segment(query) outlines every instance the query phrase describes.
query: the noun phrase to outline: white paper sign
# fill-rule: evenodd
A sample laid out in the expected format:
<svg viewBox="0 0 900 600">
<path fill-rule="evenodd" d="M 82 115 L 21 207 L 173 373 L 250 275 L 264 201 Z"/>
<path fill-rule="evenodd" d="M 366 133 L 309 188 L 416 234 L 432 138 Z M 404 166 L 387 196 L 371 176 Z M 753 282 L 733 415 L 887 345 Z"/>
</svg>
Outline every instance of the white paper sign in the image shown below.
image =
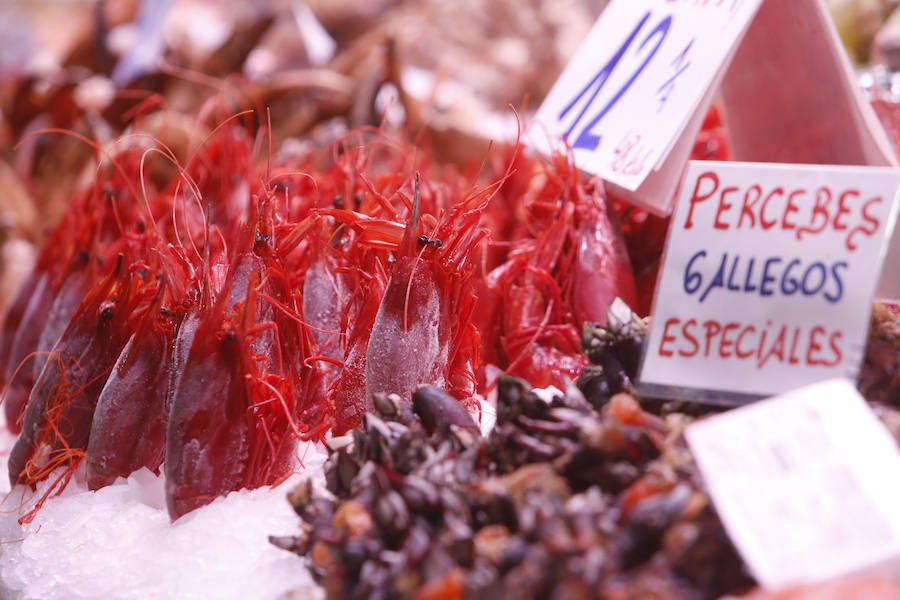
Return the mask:
<svg viewBox="0 0 900 600">
<path fill-rule="evenodd" d="M 855 379 L 863 353 L 872 301 L 886 243 L 897 215 L 900 169 L 708 162 L 691 162 L 676 203 L 653 306 L 652 319 L 639 379 L 644 390 L 661 395 L 684 395 L 682 388 L 760 396 L 769 395 L 837 376 Z"/>
<path fill-rule="evenodd" d="M 557 135 L 564 136 L 580 169 L 604 178 L 616 196 L 663 215 L 671 213 L 673 196 L 708 108 L 717 93 L 734 159 L 740 161 L 883 166 L 897 166 L 897 158 L 874 112 L 864 98 L 823 0 L 612 0 L 540 108 L 528 139 L 540 150 L 549 151 Z"/>
<path fill-rule="evenodd" d="M 537 112 L 536 120 L 552 134 L 562 134 L 571 146 L 577 166 L 629 190 L 636 190 L 672 147 L 708 92 L 763 0 L 612 0 Z M 544 140 L 536 135 L 534 141 L 539 144 Z"/>
<path fill-rule="evenodd" d="M 862 96 L 858 75 L 854 73 L 823 0 L 766 0 L 760 8 L 732 60 L 719 88 L 720 104 L 729 135 L 730 148 L 735 161 L 814 164 L 888 166 L 897 164 L 891 144 L 869 101 Z"/>
<path fill-rule="evenodd" d="M 828 580 L 900 562 L 900 455 L 895 442 L 851 384 L 844 380 L 831 380 L 697 422 L 688 427 L 685 434 L 715 507 L 730 536 L 757 580 L 764 586 L 773 587 Z"/>
</svg>

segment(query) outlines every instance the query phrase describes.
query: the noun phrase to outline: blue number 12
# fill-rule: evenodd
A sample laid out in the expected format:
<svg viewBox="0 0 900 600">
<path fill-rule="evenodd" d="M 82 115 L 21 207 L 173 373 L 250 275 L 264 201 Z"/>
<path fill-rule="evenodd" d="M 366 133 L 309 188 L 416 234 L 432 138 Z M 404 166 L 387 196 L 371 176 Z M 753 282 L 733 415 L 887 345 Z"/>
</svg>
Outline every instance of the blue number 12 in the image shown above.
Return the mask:
<svg viewBox="0 0 900 600">
<path fill-rule="evenodd" d="M 581 130 L 572 147 L 593 151 L 599 146 L 602 136 L 595 135 L 591 131 L 605 116 L 628 90 L 659 50 L 666 37 L 673 18 L 669 15 L 662 20 L 643 40 L 637 50 L 643 50 L 654 37 L 658 38 L 651 51 L 627 81 L 610 100 Z M 626 52 L 651 16 L 649 10 L 643 17 L 622 45 L 609 60 L 559 114 L 558 120 L 563 120 L 582 99 L 586 94 L 590 93 L 589 98 L 565 134 L 566 139 L 571 139 L 573 133 L 578 126 Z"/>
</svg>

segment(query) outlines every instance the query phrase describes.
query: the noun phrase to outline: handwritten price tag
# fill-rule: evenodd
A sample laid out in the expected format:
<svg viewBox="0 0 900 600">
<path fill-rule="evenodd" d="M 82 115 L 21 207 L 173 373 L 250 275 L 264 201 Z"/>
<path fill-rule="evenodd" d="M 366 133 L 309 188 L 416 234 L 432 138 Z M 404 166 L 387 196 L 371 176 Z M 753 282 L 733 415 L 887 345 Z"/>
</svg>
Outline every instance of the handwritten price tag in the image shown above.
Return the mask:
<svg viewBox="0 0 900 600">
<path fill-rule="evenodd" d="M 689 165 L 674 212 L 652 313 L 653 317 L 640 374 L 640 386 L 657 395 L 682 395 L 686 389 L 724 403 L 731 394 L 753 396 L 768 395 L 837 376 L 855 380 L 862 357 L 872 300 L 888 236 L 897 217 L 900 170 L 890 168 L 698 162 Z"/>
<path fill-rule="evenodd" d="M 612 0 L 537 112 L 536 120 L 551 133 L 562 134 L 571 146 L 578 167 L 632 191 L 638 188 L 678 139 L 681 132 L 711 88 L 763 0 Z M 544 143 L 538 135 L 534 143 Z"/>
<path fill-rule="evenodd" d="M 758 581 L 767 588 L 822 581 L 900 563 L 900 454 L 891 436 L 848 380 L 831 380 L 694 423 L 687 428 L 686 437 L 718 513 L 735 544 Z"/>
</svg>

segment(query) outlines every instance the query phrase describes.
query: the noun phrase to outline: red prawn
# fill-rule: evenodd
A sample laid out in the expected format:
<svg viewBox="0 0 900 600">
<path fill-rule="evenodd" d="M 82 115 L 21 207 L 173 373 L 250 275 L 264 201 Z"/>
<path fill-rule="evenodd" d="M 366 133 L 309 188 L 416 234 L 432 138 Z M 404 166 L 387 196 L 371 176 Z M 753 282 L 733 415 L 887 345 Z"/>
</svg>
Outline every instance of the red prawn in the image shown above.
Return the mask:
<svg viewBox="0 0 900 600">
<path fill-rule="evenodd" d="M 135 323 L 148 304 L 147 291 L 152 289 L 144 283 L 145 268 L 137 262 L 131 269 L 124 268 L 120 257 L 116 268 L 87 295 L 53 349 L 31 392 L 24 416 L 23 429 L 10 454 L 9 465 L 11 483 L 32 485 L 60 466 L 74 467 L 83 457 L 89 441 L 94 410 L 101 390 L 108 374 L 135 327 Z"/>
<path fill-rule="evenodd" d="M 159 286 L 157 297 L 122 350 L 99 395 L 91 426 L 91 433 L 86 453 L 87 481 L 89 489 L 97 489 L 110 484 L 118 477 L 125 477 L 143 467 L 158 472 L 164 458 L 166 424 L 168 416 L 167 400 L 172 349 L 180 314 L 167 306 L 169 297 L 163 284 Z"/>
<path fill-rule="evenodd" d="M 408 398 L 418 385 L 425 383 L 446 387 L 453 395 L 471 407 L 474 403 L 475 385 L 474 369 L 478 360 L 478 336 L 472 321 L 475 298 L 469 283 L 475 269 L 470 259 L 487 232 L 480 224 L 480 217 L 490 198 L 490 187 L 471 194 L 451 204 L 436 221 L 430 214 L 427 219 L 435 223 L 431 232 L 423 233 L 419 224 L 426 219 L 422 211 L 423 197 L 417 174 L 415 183 L 410 215 L 405 226 L 389 220 L 375 219 L 355 213 L 328 211 L 358 230 L 360 244 L 395 249 L 383 295 L 378 297 L 379 284 L 367 290 L 334 399 L 335 407 L 335 432 L 340 433 L 358 425 L 364 412 L 370 408 L 373 393 L 395 393 Z M 428 205 L 439 206 L 436 192 L 429 190 Z"/>
<path fill-rule="evenodd" d="M 296 319 L 279 317 L 286 310 L 295 313 L 285 276 L 278 275 L 272 252 L 272 225 L 264 208 L 262 217 L 246 228 L 242 245 L 236 252 L 224 286 L 209 311 L 199 314 L 193 341 L 173 393 L 167 425 L 165 467 L 167 504 L 170 516 L 175 519 L 230 491 L 274 482 L 290 470 L 293 446 L 302 433 L 296 421 L 297 399 L 295 388 L 303 378 L 304 352 L 308 351 L 295 327 L 299 326 Z"/>
<path fill-rule="evenodd" d="M 583 363 L 579 347 L 580 320 L 601 320 L 613 296 L 633 297 L 630 268 L 598 187 L 582 179 L 564 156 L 547 163 L 514 155 L 500 180 L 482 188 L 452 169 L 411 183 L 408 173 L 422 169 L 401 146 L 381 136 L 350 144 L 350 134 L 317 173 L 299 173 L 281 164 L 282 175 L 256 178 L 252 139 L 237 128 L 227 128 L 187 163 L 164 191 L 145 190 L 145 204 L 121 209 L 113 197 L 92 215 L 79 212 L 64 256 L 88 256 L 88 264 L 61 278 L 43 280 L 53 303 L 70 309 L 75 290 L 88 286 L 92 305 L 111 300 L 132 302 L 133 315 L 110 336 L 96 328 L 86 307 L 70 318 L 61 309 L 44 337 L 63 334 L 32 392 L 23 432 L 11 463 L 19 481 L 32 484 L 54 465 L 73 465 L 86 455 L 89 486 L 98 488 L 141 467 L 165 470 L 168 511 L 173 519 L 230 491 L 275 482 L 292 469 L 298 439 L 321 439 L 331 429 L 338 435 L 359 424 L 375 393 L 395 393 L 407 398 L 423 382 L 443 387 L 471 410 L 476 392 L 476 376 L 482 351 L 501 367 L 543 386 L 576 376 Z M 146 257 L 144 278 L 130 278 L 133 288 L 125 300 L 122 285 L 88 271 L 109 269 L 111 251 Z M 517 220 L 497 229 L 497 236 L 515 236 L 488 246 L 489 227 L 508 207 Z M 105 334 L 112 345 L 82 361 L 66 358 L 99 346 Z M 8 326 L 24 321 L 28 307 L 18 306 Z M 479 257 L 493 270 L 486 278 L 476 278 Z M 500 342 L 482 344 L 475 317 L 487 325 L 483 336 Z M 76 419 L 78 435 L 58 432 Z M 80 362 L 91 363 L 92 377 L 81 373 Z"/>
<path fill-rule="evenodd" d="M 430 249 L 427 241 L 420 245 L 418 232 L 421 206 L 418 175 L 416 179 L 412 212 L 396 253 L 389 280 L 376 316 L 367 350 L 365 379 L 367 410 L 371 409 L 371 398 L 374 393 L 396 393 L 407 399 L 420 383 L 445 386 L 444 373 L 449 360 L 449 304 L 446 286 L 441 286 L 432 262 L 425 260 L 424 253 Z"/>
<path fill-rule="evenodd" d="M 76 196 L 68 211 L 43 248 L 34 268 L 11 306 L 4 329 L 10 329 L 17 314 L 20 321 L 15 332 L 4 331 L 4 335 L 11 334 L 5 367 L 10 377 L 3 400 L 8 426 L 16 433 L 19 429 L 28 395 L 43 367 L 47 354 L 62 334 L 84 296 L 114 257 L 115 242 L 120 235 L 124 224 L 134 223 L 135 219 L 124 206 L 129 204 L 125 193 L 116 191 L 122 184 L 118 177 L 104 183 L 100 180 L 89 190 Z M 123 155 L 120 160 L 131 158 Z"/>
<path fill-rule="evenodd" d="M 586 363 L 580 348 L 580 332 L 584 321 L 605 322 L 607 308 L 616 296 L 631 304 L 635 302 L 635 286 L 631 266 L 621 238 L 608 213 L 602 190 L 592 183 L 584 182 L 568 155 L 556 155 L 549 164 L 536 160 L 517 162 L 518 170 L 501 192 L 508 190 L 517 197 L 517 214 L 525 215 L 527 227 L 519 227 L 520 240 L 510 240 L 511 248 L 505 262 L 486 275 L 479 288 L 481 295 L 476 321 L 484 334 L 483 355 L 498 362 L 497 366 L 538 386 L 554 385 L 561 388 L 570 380 L 576 378 Z M 487 383 L 485 374 L 481 373 L 483 383 Z"/>
</svg>

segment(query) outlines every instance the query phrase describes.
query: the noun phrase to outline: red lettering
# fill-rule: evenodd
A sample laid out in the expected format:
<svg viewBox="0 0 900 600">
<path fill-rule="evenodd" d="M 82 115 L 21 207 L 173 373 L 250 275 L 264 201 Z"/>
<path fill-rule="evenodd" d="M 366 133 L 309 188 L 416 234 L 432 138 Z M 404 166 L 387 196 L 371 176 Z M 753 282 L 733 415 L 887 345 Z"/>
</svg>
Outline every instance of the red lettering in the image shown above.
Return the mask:
<svg viewBox="0 0 900 600">
<path fill-rule="evenodd" d="M 707 357 L 710 355 L 710 350 L 712 343 L 712 339 L 720 333 L 722 328 L 718 322 L 712 320 L 708 320 L 703 323 L 705 334 L 705 343 L 704 356 Z"/>
<path fill-rule="evenodd" d="M 768 194 L 763 202 L 759 215 L 761 227 L 765 230 L 772 229 L 778 222 L 774 219 L 766 220 L 767 208 L 771 199 L 776 196 L 784 196 L 784 190 L 781 186 L 777 187 Z"/>
<path fill-rule="evenodd" d="M 834 331 L 829 338 L 829 346 L 833 353 L 834 357 L 831 362 L 823 362 L 823 366 L 832 367 L 836 366 L 842 362 L 842 352 L 839 343 L 843 336 L 841 331 Z"/>
<path fill-rule="evenodd" d="M 792 338 L 791 345 L 788 356 L 788 364 L 798 364 L 800 360 L 796 353 L 798 345 L 801 335 L 801 328 L 798 327 L 794 329 Z"/>
<path fill-rule="evenodd" d="M 705 172 L 698 177 L 696 182 L 694 191 L 690 201 L 690 205 L 684 227 L 686 229 L 691 229 L 693 225 L 693 214 L 696 204 L 707 200 L 714 195 L 718 189 L 719 183 L 719 177 L 713 172 Z M 700 192 L 701 187 L 706 180 L 712 182 L 712 188 L 709 192 L 705 193 Z"/>
<path fill-rule="evenodd" d="M 789 215 L 798 212 L 799 208 L 794 202 L 795 198 L 806 194 L 808 190 L 802 189 L 798 189 L 789 194 L 782 219 L 782 229 L 786 230 L 795 229 L 796 224 L 788 220 Z"/>
<path fill-rule="evenodd" d="M 735 344 L 736 348 L 735 353 L 738 358 L 745 359 L 753 356 L 755 350 L 752 346 L 749 351 L 742 351 L 742 342 L 745 335 L 756 333 L 756 328 L 751 325 L 743 329 L 738 336 Z"/>
<path fill-rule="evenodd" d="M 857 199 L 860 194 L 858 190 L 845 190 L 839 197 L 837 211 L 832 222 L 833 228 L 836 231 L 842 231 L 847 229 L 847 225 L 842 218 L 846 215 L 850 213 L 850 209 L 846 204 L 846 200 L 849 195 Z"/>
<path fill-rule="evenodd" d="M 669 357 L 673 356 L 673 351 L 665 349 L 664 347 L 667 343 L 674 342 L 676 338 L 672 335 L 669 334 L 669 327 L 673 325 L 677 326 L 680 322 L 680 319 L 675 318 L 671 318 L 666 321 L 663 331 L 662 339 L 660 342 L 659 351 L 659 355 L 663 357 Z"/>
<path fill-rule="evenodd" d="M 739 324 L 735 322 L 729 322 L 723 327 L 721 341 L 719 347 L 719 356 L 723 358 L 730 358 L 732 355 L 731 347 L 735 346 L 736 340 L 729 338 L 729 333 L 734 332 L 739 328 Z"/>
<path fill-rule="evenodd" d="M 798 228 L 796 232 L 796 238 L 800 240 L 803 234 L 809 233 L 814 234 L 818 234 L 827 226 L 829 219 L 829 212 L 827 208 L 831 200 L 831 191 L 826 187 L 821 187 L 816 192 L 816 197 L 811 217 L 809 226 Z M 819 223 L 816 225 L 817 219 Z"/>
<path fill-rule="evenodd" d="M 835 367 L 840 365 L 843 359 L 842 343 L 843 331 L 830 331 L 822 325 L 813 326 L 807 331 L 803 328 L 783 325 L 772 331 L 774 335 L 768 340 L 767 330 L 735 321 L 723 323 L 711 319 L 700 322 L 693 318 L 684 321 L 674 317 L 666 320 L 658 350 L 659 356 L 668 358 L 677 355 L 685 358 L 717 356 L 722 359 L 755 359 L 756 367 L 763 370 L 770 362 L 793 365 L 804 363 L 810 366 Z M 755 336 L 761 333 L 758 343 Z"/>
<path fill-rule="evenodd" d="M 685 322 L 682 331 L 684 338 L 691 344 L 692 348 L 690 351 L 683 349 L 679 349 L 679 355 L 685 357 L 693 357 L 699 349 L 699 342 L 693 334 L 692 331 L 697 324 L 697 320 L 692 318 Z"/>
<path fill-rule="evenodd" d="M 821 351 L 823 347 L 816 338 L 825 334 L 825 328 L 817 325 L 811 329 L 809 337 L 809 343 L 806 354 L 806 364 L 812 366 L 816 366 L 824 363 L 821 359 L 816 357 L 815 354 Z"/>
<path fill-rule="evenodd" d="M 758 368 L 763 368 L 768 360 L 774 356 L 778 359 L 778 362 L 784 362 L 784 347 L 787 330 L 787 326 L 782 325 L 775 339 L 769 349 L 758 363 Z"/>
<path fill-rule="evenodd" d="M 727 195 L 738 191 L 738 188 L 734 186 L 730 186 L 723 189 L 719 197 L 719 203 L 714 222 L 714 228 L 723 230 L 727 230 L 729 227 L 728 223 L 721 223 L 720 218 L 724 212 L 729 211 L 732 207 L 731 203 L 726 202 L 725 197 Z"/>
<path fill-rule="evenodd" d="M 867 226 L 861 225 L 854 228 L 848 235 L 845 241 L 845 245 L 848 251 L 853 251 L 857 248 L 857 244 L 853 240 L 854 236 L 861 233 L 868 237 L 873 236 L 880 229 L 880 222 L 877 216 L 871 215 L 868 211 L 870 206 L 880 204 L 883 198 L 879 196 L 868 200 L 863 206 L 861 212 L 864 221 Z"/>
<path fill-rule="evenodd" d="M 755 226 L 755 217 L 754 213 L 756 204 L 760 199 L 762 195 L 762 190 L 760 186 L 755 184 L 748 188 L 744 195 L 739 217 L 737 224 L 737 228 L 742 228 L 745 216 L 750 220 L 749 227 L 752 228 Z M 751 201 L 751 194 L 755 194 L 755 197 Z"/>
</svg>

